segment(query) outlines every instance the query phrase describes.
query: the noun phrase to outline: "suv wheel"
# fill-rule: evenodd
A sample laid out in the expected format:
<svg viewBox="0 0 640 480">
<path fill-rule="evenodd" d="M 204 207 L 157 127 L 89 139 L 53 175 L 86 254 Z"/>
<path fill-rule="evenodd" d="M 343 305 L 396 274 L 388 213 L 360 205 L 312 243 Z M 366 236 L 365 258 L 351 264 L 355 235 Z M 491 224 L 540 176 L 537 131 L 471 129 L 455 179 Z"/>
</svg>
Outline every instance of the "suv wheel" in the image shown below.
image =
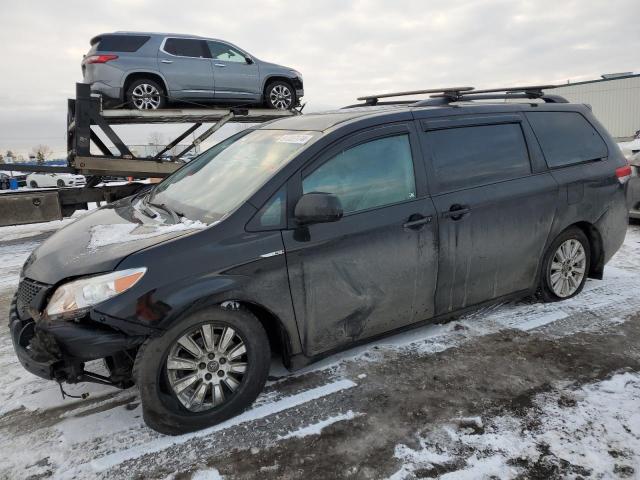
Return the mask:
<svg viewBox="0 0 640 480">
<path fill-rule="evenodd" d="M 33 180 L 29 182 L 29 186 L 32 188 L 37 188 L 38 186 L 36 181 Z"/>
<path fill-rule="evenodd" d="M 144 421 L 152 428 L 162 433 L 175 435 L 208 427 L 239 414 L 252 403 L 261 391 L 268 376 L 270 361 L 270 349 L 266 332 L 255 316 L 244 310 L 232 311 L 219 308 L 209 308 L 188 316 L 159 337 L 151 338 L 142 345 L 136 357 L 134 369 L 134 377 L 140 389 Z"/>
<path fill-rule="evenodd" d="M 542 270 L 540 290 L 544 301 L 550 302 L 568 299 L 580 293 L 585 285 L 590 266 L 590 245 L 586 236 L 580 228 L 573 227 L 561 233 L 550 246 L 545 254 Z"/>
<path fill-rule="evenodd" d="M 296 103 L 296 96 L 295 91 L 289 83 L 282 81 L 274 81 L 268 85 L 265 91 L 267 96 L 265 96 L 267 107 L 274 109 L 287 110 L 292 108 Z"/>
<path fill-rule="evenodd" d="M 66 187 L 65 186 L 64 180 L 60 179 L 56 182 L 58 188 Z"/>
<path fill-rule="evenodd" d="M 156 110 L 166 107 L 166 94 L 162 86 L 155 81 L 150 79 L 143 78 L 134 80 L 127 89 L 126 94 L 126 99 L 130 107 L 139 110 Z"/>
</svg>

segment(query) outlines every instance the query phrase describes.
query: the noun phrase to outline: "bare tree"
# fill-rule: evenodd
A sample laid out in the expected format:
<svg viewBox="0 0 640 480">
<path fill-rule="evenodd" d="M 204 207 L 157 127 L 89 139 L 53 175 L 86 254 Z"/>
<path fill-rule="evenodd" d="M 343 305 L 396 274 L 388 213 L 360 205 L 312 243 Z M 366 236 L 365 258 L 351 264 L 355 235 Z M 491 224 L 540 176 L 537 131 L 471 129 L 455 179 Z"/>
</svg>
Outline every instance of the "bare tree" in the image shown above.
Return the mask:
<svg viewBox="0 0 640 480">
<path fill-rule="evenodd" d="M 32 151 L 36 157 L 37 163 L 42 164 L 53 154 L 53 150 L 47 145 L 41 144 L 35 147 L 34 147 Z"/>
</svg>

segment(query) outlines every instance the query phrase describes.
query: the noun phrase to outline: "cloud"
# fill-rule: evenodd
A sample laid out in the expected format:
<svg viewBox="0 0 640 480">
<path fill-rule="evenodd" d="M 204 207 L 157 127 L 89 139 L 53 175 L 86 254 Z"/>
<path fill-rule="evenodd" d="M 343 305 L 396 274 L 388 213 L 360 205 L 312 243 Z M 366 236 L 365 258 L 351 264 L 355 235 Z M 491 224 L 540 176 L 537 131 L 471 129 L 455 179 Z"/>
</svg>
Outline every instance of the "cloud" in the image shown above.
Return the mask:
<svg viewBox="0 0 640 480">
<path fill-rule="evenodd" d="M 29 150 L 31 145 L 47 142 L 58 151 L 64 151 L 64 129 L 66 114 L 66 98 L 74 94 L 74 83 L 81 80 L 80 60 L 89 46 L 89 39 L 99 33 L 118 30 L 183 32 L 226 39 L 241 46 L 259 58 L 294 67 L 304 73 L 307 111 L 336 107 L 352 103 L 360 95 L 375 92 L 459 85 L 489 86 L 560 82 L 598 77 L 601 73 L 640 70 L 640 35 L 637 28 L 640 6 L 637 0 L 622 0 L 609 2 L 481 0 L 473 1 L 375 0 L 279 1 L 146 0 L 90 3 L 77 0 L 59 2 L 37 1 L 3 4 L 3 27 L 0 31 L 0 53 L 4 61 L 0 93 L 0 151 L 8 148 Z"/>
</svg>

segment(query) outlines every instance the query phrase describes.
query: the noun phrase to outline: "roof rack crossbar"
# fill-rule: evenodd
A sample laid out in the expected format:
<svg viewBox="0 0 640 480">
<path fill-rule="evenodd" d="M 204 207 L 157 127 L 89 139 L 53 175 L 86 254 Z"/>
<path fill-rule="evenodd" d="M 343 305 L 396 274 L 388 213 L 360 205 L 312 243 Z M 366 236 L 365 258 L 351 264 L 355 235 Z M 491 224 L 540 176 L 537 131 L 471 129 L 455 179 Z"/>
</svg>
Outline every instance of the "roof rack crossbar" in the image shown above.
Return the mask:
<svg viewBox="0 0 640 480">
<path fill-rule="evenodd" d="M 466 101 L 490 99 L 541 99 L 547 103 L 567 103 L 567 100 L 560 96 L 556 95 L 546 95 L 544 91 L 558 87 L 555 85 L 533 85 L 535 86 L 512 87 L 508 87 L 476 90 L 464 92 L 443 92 L 431 95 L 429 100 L 424 100 L 416 103 L 414 106 L 428 106 L 436 104 L 435 99 L 440 100 L 439 104 Z"/>
<path fill-rule="evenodd" d="M 568 101 L 563 97 L 556 95 L 533 94 L 525 92 L 505 93 L 492 93 L 476 94 L 473 92 L 467 95 L 462 95 L 453 100 L 446 97 L 440 96 L 424 101 L 418 102 L 412 106 L 426 106 L 441 105 L 450 103 L 453 101 L 462 102 L 466 101 L 485 100 L 518 99 L 540 99 L 547 103 L 568 103 Z M 434 102 L 437 100 L 441 102 Z"/>
<path fill-rule="evenodd" d="M 558 87 L 555 85 L 533 85 L 535 86 L 512 87 L 507 87 L 487 89 L 474 90 L 471 92 L 443 92 L 430 96 L 434 98 L 439 97 L 443 97 L 456 98 L 462 95 L 475 94 L 496 93 L 503 92 L 506 94 L 521 93 L 525 93 L 533 96 L 537 95 L 542 96 L 544 90 L 552 89 Z"/>
<path fill-rule="evenodd" d="M 474 87 L 448 87 L 446 88 L 431 89 L 395 92 L 364 96 L 358 97 L 357 100 L 361 101 L 365 101 L 366 105 L 377 105 L 379 98 L 389 98 L 394 97 L 415 95 L 424 94 L 454 92 L 465 92 L 474 90 Z"/>
</svg>

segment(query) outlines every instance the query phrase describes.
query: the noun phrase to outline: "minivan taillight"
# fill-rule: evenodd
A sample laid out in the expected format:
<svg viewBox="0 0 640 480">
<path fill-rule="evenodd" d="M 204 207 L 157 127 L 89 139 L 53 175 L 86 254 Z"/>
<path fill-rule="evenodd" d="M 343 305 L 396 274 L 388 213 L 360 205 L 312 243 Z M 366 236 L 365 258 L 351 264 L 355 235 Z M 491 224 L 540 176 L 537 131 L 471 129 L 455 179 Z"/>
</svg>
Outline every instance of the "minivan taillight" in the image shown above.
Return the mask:
<svg viewBox="0 0 640 480">
<path fill-rule="evenodd" d="M 109 61 L 114 60 L 118 58 L 118 55 L 108 54 L 104 54 L 106 55 L 93 55 L 85 58 L 84 63 L 87 64 L 105 63 Z"/>
<path fill-rule="evenodd" d="M 632 170 L 631 166 L 627 164 L 627 165 L 617 168 L 615 171 L 616 176 L 621 184 L 623 184 L 627 182 L 630 178 L 632 174 Z"/>
</svg>

